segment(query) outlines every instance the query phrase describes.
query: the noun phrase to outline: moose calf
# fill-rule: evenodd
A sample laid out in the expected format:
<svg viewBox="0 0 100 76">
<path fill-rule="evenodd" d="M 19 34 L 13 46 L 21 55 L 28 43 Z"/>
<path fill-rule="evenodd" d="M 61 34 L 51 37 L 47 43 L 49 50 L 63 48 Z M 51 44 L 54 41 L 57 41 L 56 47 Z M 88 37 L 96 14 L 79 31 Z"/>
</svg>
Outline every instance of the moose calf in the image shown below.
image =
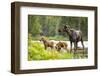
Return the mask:
<svg viewBox="0 0 100 76">
<path fill-rule="evenodd" d="M 54 46 L 54 43 L 47 40 L 43 37 L 39 40 L 43 42 L 43 43 L 46 51 L 47 47 L 50 47 L 52 50 Z"/>
<path fill-rule="evenodd" d="M 67 50 L 68 44 L 64 42 L 58 42 L 55 47 L 57 50 L 58 51 L 62 50 L 60 49 L 62 48 L 66 50 Z"/>
</svg>

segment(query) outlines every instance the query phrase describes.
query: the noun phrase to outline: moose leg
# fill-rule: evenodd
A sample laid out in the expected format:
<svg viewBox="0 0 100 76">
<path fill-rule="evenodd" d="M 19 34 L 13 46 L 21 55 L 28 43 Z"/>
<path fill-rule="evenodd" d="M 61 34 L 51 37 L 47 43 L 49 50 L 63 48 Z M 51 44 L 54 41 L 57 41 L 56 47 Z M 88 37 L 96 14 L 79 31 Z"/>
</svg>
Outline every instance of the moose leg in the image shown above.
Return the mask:
<svg viewBox="0 0 100 76">
<path fill-rule="evenodd" d="M 77 46 L 77 42 L 74 42 L 74 59 L 76 56 Z"/>
<path fill-rule="evenodd" d="M 81 38 L 81 42 L 83 49 L 83 56 L 84 54 L 84 44 L 82 39 Z"/>
<path fill-rule="evenodd" d="M 45 46 L 45 51 L 47 48 L 47 46 Z"/>
<path fill-rule="evenodd" d="M 72 51 L 72 41 L 70 41 L 70 54 Z"/>
</svg>

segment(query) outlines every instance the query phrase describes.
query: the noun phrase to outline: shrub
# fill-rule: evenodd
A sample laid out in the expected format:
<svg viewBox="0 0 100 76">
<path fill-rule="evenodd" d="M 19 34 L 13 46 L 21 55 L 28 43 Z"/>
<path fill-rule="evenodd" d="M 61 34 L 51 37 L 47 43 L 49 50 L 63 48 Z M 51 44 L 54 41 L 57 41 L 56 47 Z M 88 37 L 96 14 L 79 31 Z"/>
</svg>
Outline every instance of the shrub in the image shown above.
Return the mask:
<svg viewBox="0 0 100 76">
<path fill-rule="evenodd" d="M 54 49 L 50 50 L 52 49 L 45 50 L 43 44 L 39 42 L 33 42 L 32 41 L 31 46 L 28 47 L 28 59 L 29 61 L 34 60 L 49 60 L 62 59 L 71 59 L 72 58 L 72 54 L 68 53 L 58 52 L 58 51 Z"/>
</svg>

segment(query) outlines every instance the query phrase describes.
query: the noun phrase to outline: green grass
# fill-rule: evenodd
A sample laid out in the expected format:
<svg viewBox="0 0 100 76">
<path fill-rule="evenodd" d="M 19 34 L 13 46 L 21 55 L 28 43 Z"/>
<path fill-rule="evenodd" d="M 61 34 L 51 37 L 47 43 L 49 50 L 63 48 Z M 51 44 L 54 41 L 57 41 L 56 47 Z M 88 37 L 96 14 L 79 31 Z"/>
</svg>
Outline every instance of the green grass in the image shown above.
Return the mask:
<svg viewBox="0 0 100 76">
<path fill-rule="evenodd" d="M 73 59 L 73 54 L 72 53 L 64 52 L 59 52 L 55 49 L 50 49 L 46 50 L 44 49 L 44 45 L 42 43 L 38 42 L 31 42 L 28 47 L 28 59 L 29 61 L 36 60 L 50 60 L 63 59 Z M 77 54 L 77 56 L 78 56 L 78 55 Z"/>
<path fill-rule="evenodd" d="M 47 36 L 46 38 L 49 40 L 53 40 L 60 41 L 58 40 L 67 41 L 69 40 L 69 37 L 67 36 L 65 37 L 60 35 L 57 35 L 53 36 Z M 32 40 L 40 40 L 41 38 L 41 36 L 36 36 L 32 37 Z M 82 40 L 87 41 L 87 38 L 85 37 L 82 38 L 84 39 Z"/>
<path fill-rule="evenodd" d="M 45 37 L 49 40 L 58 40 L 56 41 L 60 40 L 64 40 L 63 41 L 69 40 L 68 37 L 66 37 L 58 35 L 59 36 L 51 36 Z M 41 36 L 36 36 L 32 37 L 32 40 L 40 40 L 41 38 Z"/>
<path fill-rule="evenodd" d="M 54 37 L 50 36 L 47 38 L 50 40 L 58 40 L 56 41 L 60 40 L 67 41 L 69 39 L 67 37 L 61 36 L 57 35 L 59 36 L 52 36 Z"/>
</svg>

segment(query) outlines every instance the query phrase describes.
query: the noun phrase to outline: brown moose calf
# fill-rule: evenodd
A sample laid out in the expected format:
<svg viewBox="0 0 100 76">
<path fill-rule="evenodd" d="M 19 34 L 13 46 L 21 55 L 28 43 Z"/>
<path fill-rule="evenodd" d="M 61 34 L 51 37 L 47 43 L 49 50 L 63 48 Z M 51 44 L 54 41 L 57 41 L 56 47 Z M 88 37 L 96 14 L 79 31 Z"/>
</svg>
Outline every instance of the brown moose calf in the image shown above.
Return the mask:
<svg viewBox="0 0 100 76">
<path fill-rule="evenodd" d="M 43 42 L 45 49 L 46 51 L 47 47 L 50 47 L 52 50 L 54 46 L 54 43 L 49 41 L 42 37 L 42 38 L 39 40 Z"/>
<path fill-rule="evenodd" d="M 60 51 L 63 47 L 63 49 L 67 50 L 68 44 L 64 42 L 58 42 L 55 47 L 57 50 L 58 51 Z"/>
</svg>

